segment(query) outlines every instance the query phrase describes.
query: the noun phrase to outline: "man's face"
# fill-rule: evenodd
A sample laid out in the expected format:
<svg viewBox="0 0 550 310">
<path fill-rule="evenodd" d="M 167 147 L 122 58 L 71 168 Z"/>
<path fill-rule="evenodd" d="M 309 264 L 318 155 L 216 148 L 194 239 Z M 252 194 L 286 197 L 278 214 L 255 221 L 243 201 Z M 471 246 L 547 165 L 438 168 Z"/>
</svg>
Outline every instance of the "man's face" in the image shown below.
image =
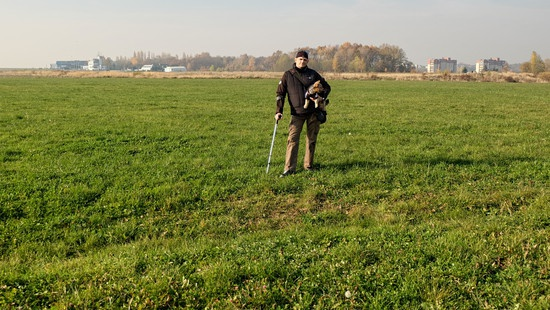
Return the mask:
<svg viewBox="0 0 550 310">
<path fill-rule="evenodd" d="M 295 62 L 297 67 L 301 69 L 302 68 L 306 67 L 308 62 L 308 58 L 300 57 L 296 58 L 295 57 Z"/>
</svg>

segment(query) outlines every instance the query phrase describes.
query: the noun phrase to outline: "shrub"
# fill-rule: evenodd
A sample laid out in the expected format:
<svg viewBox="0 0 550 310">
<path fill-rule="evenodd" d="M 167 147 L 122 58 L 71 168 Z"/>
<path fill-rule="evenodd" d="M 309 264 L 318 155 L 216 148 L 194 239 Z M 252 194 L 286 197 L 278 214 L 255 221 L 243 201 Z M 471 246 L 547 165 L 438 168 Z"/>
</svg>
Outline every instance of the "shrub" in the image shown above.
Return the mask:
<svg viewBox="0 0 550 310">
<path fill-rule="evenodd" d="M 542 80 L 546 82 L 550 82 L 550 72 L 546 71 L 548 72 L 543 72 L 538 74 L 537 77 Z"/>
<path fill-rule="evenodd" d="M 518 81 L 515 77 L 511 76 L 506 76 L 505 79 L 506 82 L 515 83 L 519 82 Z"/>
</svg>

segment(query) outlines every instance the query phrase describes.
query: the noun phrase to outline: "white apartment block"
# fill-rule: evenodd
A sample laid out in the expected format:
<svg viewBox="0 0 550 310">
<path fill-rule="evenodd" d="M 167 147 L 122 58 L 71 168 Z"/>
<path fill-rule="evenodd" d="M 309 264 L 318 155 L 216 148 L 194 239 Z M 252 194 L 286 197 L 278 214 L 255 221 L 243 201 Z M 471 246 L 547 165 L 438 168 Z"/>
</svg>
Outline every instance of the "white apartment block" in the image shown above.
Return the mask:
<svg viewBox="0 0 550 310">
<path fill-rule="evenodd" d="M 452 60 L 451 58 L 447 57 L 446 58 L 436 59 L 428 59 L 427 72 L 430 73 L 447 72 L 452 73 L 456 73 L 457 71 L 457 60 Z"/>
</svg>

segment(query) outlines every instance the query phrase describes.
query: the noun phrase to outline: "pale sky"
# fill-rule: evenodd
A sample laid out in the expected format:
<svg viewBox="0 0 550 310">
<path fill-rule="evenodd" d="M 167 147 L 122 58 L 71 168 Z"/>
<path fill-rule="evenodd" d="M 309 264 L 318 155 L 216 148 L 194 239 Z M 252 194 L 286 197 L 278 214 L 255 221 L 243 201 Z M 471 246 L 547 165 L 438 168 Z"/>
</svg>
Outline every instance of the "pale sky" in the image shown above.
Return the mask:
<svg viewBox="0 0 550 310">
<path fill-rule="evenodd" d="M 404 50 L 409 60 L 416 64 L 425 65 L 429 58 L 451 57 L 461 63 L 474 64 L 479 59 L 498 57 L 512 64 L 529 61 L 532 51 L 536 51 L 543 59 L 550 58 L 550 1 L 546 0 L 308 0 L 295 1 L 285 0 L 272 1 L 250 0 L 23 0 L 0 0 L 0 68 L 47 68 L 58 60 L 89 60 L 99 54 L 114 59 L 119 56 L 132 57 L 134 51 L 192 55 L 208 52 L 213 56 L 269 56 L 277 51 L 290 52 L 297 48 L 339 45 L 346 42 L 378 46 L 385 43 L 398 46 Z"/>
</svg>

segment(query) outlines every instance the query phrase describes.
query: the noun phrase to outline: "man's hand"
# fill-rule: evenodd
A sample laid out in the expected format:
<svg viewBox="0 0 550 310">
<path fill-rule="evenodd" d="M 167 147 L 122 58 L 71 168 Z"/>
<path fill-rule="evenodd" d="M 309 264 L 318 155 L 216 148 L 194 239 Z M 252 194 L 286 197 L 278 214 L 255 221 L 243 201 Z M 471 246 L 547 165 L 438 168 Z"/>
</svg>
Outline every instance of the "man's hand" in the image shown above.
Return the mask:
<svg viewBox="0 0 550 310">
<path fill-rule="evenodd" d="M 275 116 L 275 120 L 278 121 L 278 120 L 282 119 L 283 115 L 282 113 L 276 113 Z"/>
</svg>

